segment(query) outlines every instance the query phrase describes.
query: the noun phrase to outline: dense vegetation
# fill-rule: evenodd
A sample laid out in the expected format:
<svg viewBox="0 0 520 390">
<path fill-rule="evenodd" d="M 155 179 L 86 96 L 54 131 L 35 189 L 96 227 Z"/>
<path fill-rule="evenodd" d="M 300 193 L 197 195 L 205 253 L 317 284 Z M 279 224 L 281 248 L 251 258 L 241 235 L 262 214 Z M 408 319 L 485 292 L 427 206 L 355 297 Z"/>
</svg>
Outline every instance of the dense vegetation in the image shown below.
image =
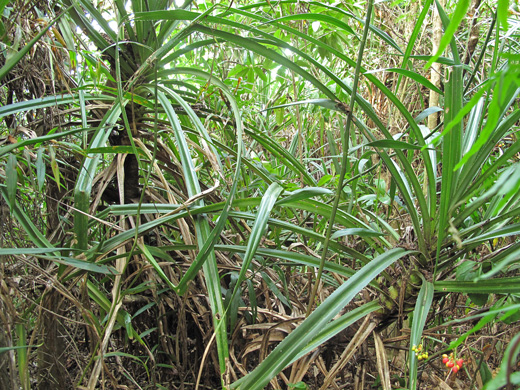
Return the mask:
<svg viewBox="0 0 520 390">
<path fill-rule="evenodd" d="M 145 0 L 11 1 L 0 1 L 1 18 L 0 93 L 0 388 L 276 389 L 513 388 L 519 385 L 520 321 L 520 164 L 519 120 L 520 60 L 516 1 L 468 1 L 323 2 L 294 0 L 243 2 Z"/>
</svg>

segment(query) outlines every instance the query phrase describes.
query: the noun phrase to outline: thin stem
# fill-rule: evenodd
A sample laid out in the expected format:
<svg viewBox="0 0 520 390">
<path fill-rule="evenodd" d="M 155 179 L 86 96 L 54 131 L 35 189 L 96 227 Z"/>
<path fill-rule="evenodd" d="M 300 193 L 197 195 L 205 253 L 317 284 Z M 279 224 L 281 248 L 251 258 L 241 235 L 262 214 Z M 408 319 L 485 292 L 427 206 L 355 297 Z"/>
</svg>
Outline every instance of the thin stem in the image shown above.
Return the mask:
<svg viewBox="0 0 520 390">
<path fill-rule="evenodd" d="M 363 54 L 368 35 L 373 6 L 373 0 L 368 0 L 367 13 L 362 39 L 360 43 L 355 72 L 352 91 L 343 140 L 343 149 L 342 154 L 341 169 L 333 205 L 324 243 L 317 276 L 313 289 L 310 295 L 306 314 L 307 318 L 313 310 L 315 297 L 320 283 L 327 255 L 328 248 L 340 199 L 348 163 L 348 154 L 349 148 L 350 130 L 352 123 L 352 119 L 355 102 L 355 98 L 357 91 L 361 70 Z"/>
</svg>

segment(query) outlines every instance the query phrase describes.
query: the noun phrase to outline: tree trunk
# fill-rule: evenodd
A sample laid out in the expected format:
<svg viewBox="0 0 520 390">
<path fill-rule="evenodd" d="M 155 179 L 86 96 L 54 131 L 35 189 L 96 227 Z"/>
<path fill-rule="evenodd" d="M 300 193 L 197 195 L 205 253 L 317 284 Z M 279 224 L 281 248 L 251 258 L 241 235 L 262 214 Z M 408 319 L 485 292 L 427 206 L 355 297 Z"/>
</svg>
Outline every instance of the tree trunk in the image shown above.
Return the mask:
<svg viewBox="0 0 520 390">
<path fill-rule="evenodd" d="M 69 389 L 73 387 L 72 382 L 68 374 L 66 366 L 67 348 L 65 343 L 66 335 L 65 329 L 59 317 L 53 313 L 63 313 L 63 298 L 56 290 L 51 287 L 46 293 L 42 301 L 42 308 L 39 319 L 41 331 L 40 335 L 41 339 L 42 345 L 38 350 L 38 389 L 42 390 L 55 389 Z"/>
<path fill-rule="evenodd" d="M 65 389 L 72 388 L 72 382 L 69 377 L 66 367 L 67 348 L 65 342 L 67 332 L 61 319 L 57 315 L 66 315 L 63 305 L 64 300 L 60 293 L 51 285 L 45 292 L 41 302 L 40 314 L 38 318 L 39 338 L 42 345 L 38 350 L 38 389 Z M 47 230 L 47 238 L 53 243 L 59 241 L 63 235 L 60 218 L 66 208 L 59 205 L 63 203 L 68 192 L 68 180 L 74 181 L 74 172 L 65 168 L 60 170 L 64 180 L 59 187 L 55 180 L 46 180 Z M 52 172 L 49 167 L 48 175 L 52 176 Z"/>
</svg>

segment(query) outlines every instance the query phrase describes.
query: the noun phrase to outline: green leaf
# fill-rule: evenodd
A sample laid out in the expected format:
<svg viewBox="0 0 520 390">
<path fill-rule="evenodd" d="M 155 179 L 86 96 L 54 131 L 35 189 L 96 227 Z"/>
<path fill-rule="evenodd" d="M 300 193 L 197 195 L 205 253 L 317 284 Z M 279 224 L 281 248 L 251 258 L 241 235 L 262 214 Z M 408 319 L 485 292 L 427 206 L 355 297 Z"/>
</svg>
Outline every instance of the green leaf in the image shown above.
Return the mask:
<svg viewBox="0 0 520 390">
<path fill-rule="evenodd" d="M 397 150 L 415 150 L 428 149 L 428 148 L 415 145 L 406 142 L 387 139 L 382 139 L 384 140 L 379 140 L 367 143 L 366 146 L 378 148 L 389 148 Z"/>
<path fill-rule="evenodd" d="M 463 132 L 462 123 L 455 124 L 453 129 L 444 139 L 441 158 L 442 165 L 440 204 L 435 217 L 438 221 L 440 227 L 438 231 L 436 267 L 438 263 L 438 257 L 441 251 L 442 244 L 446 236 L 450 210 L 458 196 L 457 187 L 459 172 L 454 169 L 455 163 L 459 160 L 462 153 L 462 134 Z M 448 72 L 448 79 L 445 85 L 445 122 L 450 122 L 462 108 L 463 94 L 463 74 L 461 66 L 455 66 Z"/>
<path fill-rule="evenodd" d="M 255 222 L 248 241 L 246 251 L 244 255 L 237 283 L 233 292 L 233 297 L 236 295 L 241 283 L 245 280 L 246 274 L 249 271 L 250 265 L 263 237 L 265 231 L 267 227 L 267 223 L 270 213 L 283 189 L 278 183 L 272 183 L 267 190 L 263 197 L 258 210 Z M 271 285 L 271 289 L 276 292 L 277 288 L 267 275 L 263 275 L 265 282 Z M 287 306 L 291 307 L 290 303 L 285 298 L 278 290 L 278 296 Z"/>
<path fill-rule="evenodd" d="M 43 143 L 49 140 L 53 140 L 67 137 L 67 136 L 83 132 L 86 130 L 79 128 L 81 129 L 76 129 L 59 133 L 55 133 L 44 136 L 23 140 L 24 141 L 5 146 L 0 149 L 0 157 L 10 152 L 15 149 L 19 149 L 31 145 Z"/>
<path fill-rule="evenodd" d="M 292 192 L 288 194 L 290 195 L 278 200 L 275 204 L 279 206 L 290 202 L 296 202 L 300 200 L 306 199 L 317 196 L 330 195 L 334 193 L 332 191 L 325 188 L 319 187 L 308 187 L 301 189 Z"/>
<path fill-rule="evenodd" d="M 21 323 L 17 323 L 15 328 L 16 330 L 16 334 L 18 339 L 17 346 L 22 347 L 17 350 L 18 366 L 19 376 L 22 389 L 26 390 L 30 390 L 30 374 L 28 368 L 29 361 L 27 348 L 23 348 L 26 346 L 27 338 L 27 334 L 25 324 Z"/>
<path fill-rule="evenodd" d="M 74 198 L 75 206 L 77 210 L 74 214 L 74 230 L 78 241 L 77 246 L 80 249 L 87 249 L 88 243 L 88 212 L 90 205 L 90 199 L 93 183 L 100 160 L 100 156 L 95 154 L 91 155 L 89 153 L 84 160 L 75 184 L 74 193 Z M 121 105 L 117 101 L 108 111 L 103 118 L 92 139 L 89 146 L 95 148 L 104 146 L 108 139 L 113 127 L 119 118 L 122 111 Z"/>
<path fill-rule="evenodd" d="M 224 39 L 228 41 L 236 44 L 274 61 L 286 68 L 290 69 L 301 76 L 305 80 L 313 85 L 318 89 L 326 96 L 330 99 L 336 100 L 336 96 L 324 85 L 315 77 L 294 63 L 294 62 L 279 54 L 275 51 L 267 48 L 251 39 L 228 33 L 220 30 L 212 29 L 199 25 L 193 25 L 194 30 L 213 36 Z"/>
<path fill-rule="evenodd" d="M 482 360 L 482 364 L 478 363 L 477 364 L 480 368 L 479 367 L 479 372 L 481 376 L 483 384 L 485 385 L 493 379 L 493 375 L 491 370 L 488 365 L 487 362 L 483 361 Z M 483 356 L 479 359 L 483 359 L 484 357 Z"/>
<path fill-rule="evenodd" d="M 423 23 L 430 9 L 431 4 L 433 0 L 425 0 L 422 6 L 422 10 L 417 19 L 413 30 L 408 41 L 407 46 L 403 58 L 402 65 L 402 69 L 405 69 L 410 62 L 409 60 L 412 52 L 417 44 L 417 39 L 422 30 Z M 403 77 L 399 76 L 395 90 L 399 90 L 401 83 L 402 78 Z"/>
<path fill-rule="evenodd" d="M 310 186 L 316 186 L 316 182 L 313 176 L 310 174 L 308 169 L 300 162 L 296 156 L 277 142 L 272 138 L 261 132 L 254 132 L 246 130 L 246 134 L 251 137 L 266 149 L 281 160 L 284 161 L 284 165 L 289 169 L 298 174 L 301 174 L 306 184 Z"/>
<path fill-rule="evenodd" d="M 259 256 L 270 257 L 276 259 L 285 260 L 299 265 L 303 265 L 318 268 L 321 260 L 315 257 L 299 253 L 282 250 L 263 248 L 258 248 L 256 252 Z M 332 262 L 325 262 L 324 270 L 336 273 L 347 278 L 351 277 L 356 272 L 349 268 Z M 224 251 L 236 252 L 241 253 L 245 253 L 246 249 L 244 246 L 226 245 L 216 245 L 216 249 Z M 378 290 L 379 286 L 375 282 L 370 285 Z M 365 263 L 368 263 L 366 259 Z"/>
<path fill-rule="evenodd" d="M 123 357 L 132 359 L 140 363 L 141 365 L 145 370 L 148 375 L 149 375 L 147 364 L 141 359 L 138 357 L 134 355 L 122 352 L 117 351 L 115 352 L 108 352 L 103 354 L 103 358 L 108 358 L 114 356 L 119 357 Z M 96 360 L 100 358 L 97 355 L 94 359 Z"/>
<path fill-rule="evenodd" d="M 228 346 L 227 329 L 223 324 L 227 323 L 222 298 L 220 281 L 215 254 L 213 248 L 214 241 L 211 235 L 212 228 L 210 228 L 208 221 L 204 216 L 200 215 L 194 218 L 195 228 L 199 249 L 199 254 L 195 260 L 196 266 L 190 268 L 194 277 L 193 271 L 197 268 L 202 266 L 207 287 L 212 313 L 213 321 L 215 328 L 220 370 L 222 375 L 226 368 L 226 361 L 229 357 Z M 161 105 L 165 110 L 169 121 L 173 129 L 184 174 L 184 179 L 188 194 L 191 197 L 195 196 L 201 192 L 199 181 L 192 160 L 184 132 L 177 116 L 166 96 L 162 91 L 157 91 L 157 96 Z M 203 206 L 205 202 L 201 199 L 194 203 L 199 206 Z M 233 99 L 226 87 L 225 92 L 230 95 L 227 97 Z M 177 292 L 181 291 L 182 286 L 178 286 Z M 220 232 L 216 227 L 213 230 Z"/>
<path fill-rule="evenodd" d="M 233 178 L 232 186 L 216 225 L 211 231 L 208 236 L 199 252 L 195 261 L 186 272 L 180 281 L 178 286 L 180 295 L 186 291 L 188 284 L 196 275 L 211 252 L 221 232 L 224 227 L 232 205 L 235 196 L 241 170 L 243 144 L 242 139 L 243 130 L 242 127 L 242 121 L 236 100 L 222 81 L 218 80 L 215 76 L 196 69 L 182 68 L 175 68 L 174 73 L 189 74 L 198 76 L 219 87 L 229 100 L 236 120 L 237 134 L 236 169 Z M 169 102 L 162 94 L 158 95 L 173 119 L 176 116 Z"/>
<path fill-rule="evenodd" d="M 261 112 L 269 111 L 281 108 L 296 106 L 307 104 L 310 104 L 322 107 L 330 110 L 341 111 L 339 112 L 346 110 L 342 105 L 338 104 L 338 101 L 329 99 L 308 99 L 285 104 L 273 106 L 268 107 L 260 111 Z M 282 112 L 283 114 L 283 109 Z"/>
<path fill-rule="evenodd" d="M 351 13 L 339 7 L 322 2 L 316 1 L 308 1 L 307 4 L 318 7 L 330 10 L 334 13 L 339 14 L 338 20 L 344 17 L 351 18 L 363 25 L 365 25 L 365 20 L 358 17 Z M 377 35 L 384 41 L 401 53 L 403 52 L 399 46 L 386 32 L 371 24 L 369 26 L 370 31 Z M 240 12 L 240 14 L 245 15 L 247 14 L 251 16 L 251 13 L 243 12 L 246 10 L 252 8 L 267 6 L 272 7 L 268 0 L 246 5 L 223 14 L 224 15 L 231 13 L 236 13 Z M 280 23 L 266 19 L 264 23 L 271 23 L 278 28 L 283 28 L 290 32 L 291 29 Z M 284 0 L 280 3 L 293 4 L 298 4 L 298 0 Z M 261 14 L 258 11 L 255 15 Z M 311 37 L 307 34 L 305 34 L 310 39 Z"/>
<path fill-rule="evenodd" d="M 15 202 L 16 193 L 18 177 L 17 168 L 17 159 L 14 154 L 10 154 L 6 166 L 6 180 L 7 192 L 8 200 L 11 205 L 11 209 L 14 206 Z"/>
<path fill-rule="evenodd" d="M 445 137 L 451 130 L 454 126 L 458 125 L 467 114 L 478 104 L 481 99 L 483 95 L 490 87 L 492 83 L 484 83 L 479 90 L 471 99 L 461 110 L 459 110 L 455 116 L 452 116 L 453 119 L 446 125 L 442 133 L 433 140 L 432 141 L 433 145 L 437 143 L 441 137 Z"/>
<path fill-rule="evenodd" d="M 417 299 L 413 315 L 413 323 L 411 328 L 409 352 L 409 360 L 410 374 L 409 390 L 415 390 L 417 386 L 417 358 L 414 351 L 412 351 L 413 345 L 418 346 L 421 342 L 422 334 L 433 300 L 434 289 L 433 284 L 423 279 L 423 283 Z"/>
<path fill-rule="evenodd" d="M 378 237 L 386 235 L 383 233 L 368 229 L 358 228 L 349 228 L 347 229 L 343 229 L 335 232 L 330 238 L 335 239 L 339 237 L 355 235 L 362 237 Z"/>
<path fill-rule="evenodd" d="M 66 250 L 71 250 L 67 248 L 0 248 L 0 255 L 8 256 L 9 255 L 29 255 L 46 253 L 59 251 Z"/>
<path fill-rule="evenodd" d="M 48 149 L 49 153 L 51 169 L 53 173 L 54 179 L 58 188 L 60 187 L 60 181 L 61 173 L 59 169 L 55 154 L 54 146 L 53 145 L 49 145 Z"/>
<path fill-rule="evenodd" d="M 429 107 L 422 112 L 416 117 L 415 118 L 415 122 L 418 123 L 430 115 L 434 114 L 435 113 L 443 111 L 443 109 L 439 107 Z"/>
<path fill-rule="evenodd" d="M 499 123 L 500 118 L 504 115 L 506 111 L 512 103 L 512 98 L 518 95 L 519 91 L 517 89 L 520 82 L 519 73 L 515 72 L 502 72 L 496 82 L 496 83 L 493 93 L 493 97 L 488 109 L 487 121 L 485 126 L 480 133 L 476 141 L 471 148 L 454 168 L 455 171 L 462 166 L 475 154 L 476 154 L 489 139 Z"/>
<path fill-rule="evenodd" d="M 156 261 L 154 256 L 152 255 L 148 249 L 148 246 L 139 243 L 138 245 L 142 252 L 148 261 L 153 267 L 161 279 L 166 282 L 166 283 L 173 291 L 177 291 L 177 287 L 173 284 L 164 272 L 157 261 Z"/>
<path fill-rule="evenodd" d="M 48 107 L 52 107 L 65 104 L 74 104 L 78 98 L 78 96 L 74 94 L 64 94 L 62 95 L 56 95 L 46 96 L 41 98 L 18 102 L 10 104 L 0 107 L 0 118 L 10 115 L 43 108 Z M 41 137 L 29 139 L 15 145 L 14 146 L 19 147 L 40 142 L 50 139 L 55 139 L 47 136 L 43 136 Z M 84 96 L 87 99 L 103 101 L 113 101 L 115 98 L 106 95 L 94 94 L 88 94 Z M 73 132 L 77 132 L 84 131 L 84 129 L 75 129 L 66 132 L 53 135 L 54 138 L 58 135 L 62 136 L 65 134 L 73 134 Z M 0 153 L 1 156 L 6 153 Z M 22 143 L 24 142 L 32 142 L 30 143 Z M 1 150 L 8 147 L 3 147 Z"/>
<path fill-rule="evenodd" d="M 105 313 L 105 314 L 110 312 L 112 306 L 111 302 L 105 295 L 96 285 L 89 280 L 87 280 L 88 295 Z M 120 308 L 116 315 L 117 325 L 116 329 L 121 328 L 125 328 L 125 319 L 127 312 Z M 128 336 L 135 337 L 139 337 L 132 328 L 132 330 L 134 333 Z M 105 317 L 105 320 L 109 317 Z M 106 357 L 107 354 L 103 355 Z M 96 320 L 96 317 L 93 318 Z"/>
<path fill-rule="evenodd" d="M 268 81 L 267 75 L 265 74 L 263 69 L 258 67 L 254 67 L 253 70 L 258 77 L 265 83 L 269 82 Z"/>
<path fill-rule="evenodd" d="M 439 63 L 444 65 L 451 66 L 455 65 L 455 60 L 444 57 L 437 57 L 433 62 Z M 413 59 L 424 60 L 429 60 L 434 57 L 433 56 L 425 55 L 412 55 L 409 57 Z"/>
<path fill-rule="evenodd" d="M 43 186 L 45 182 L 46 170 L 45 161 L 44 163 L 43 156 L 44 149 L 39 147 L 37 154 L 36 166 L 37 176 L 37 182 L 39 191 L 42 191 Z"/>
<path fill-rule="evenodd" d="M 405 76 L 409 78 L 442 95 L 443 95 L 443 92 L 425 77 L 415 72 L 400 68 L 387 68 L 383 69 L 379 69 L 368 71 L 363 74 L 371 74 L 383 71 L 390 72 L 394 72 Z"/>
<path fill-rule="evenodd" d="M 260 273 L 270 292 L 286 306 L 292 310 L 292 306 L 289 300 L 283 294 L 277 286 L 275 282 L 264 272 L 260 272 Z"/>
<path fill-rule="evenodd" d="M 50 253 L 56 253 L 59 251 L 71 251 L 67 248 L 56 248 L 50 247 L 48 248 L 0 248 L 0 255 L 33 255 L 36 257 L 48 260 L 56 263 L 94 273 L 109 274 L 114 275 L 118 273 L 113 267 L 101 264 L 98 264 L 64 256 L 46 256 L 41 254 Z"/>
<path fill-rule="evenodd" d="M 129 338 L 129 339 L 133 339 L 133 335 L 135 332 L 132 326 L 132 318 L 128 312 L 125 312 L 124 315 L 124 323 L 126 332 Z"/>
<path fill-rule="evenodd" d="M 11 350 L 15 350 L 31 348 L 38 348 L 42 346 L 44 344 L 39 344 L 41 345 L 20 345 L 8 347 L 0 347 L 0 355 Z"/>
<path fill-rule="evenodd" d="M 9 0 L 1 0 L 0 3 L 0 15 L 4 15 L 3 14 L 5 7 L 9 2 Z"/>
<path fill-rule="evenodd" d="M 504 258 L 499 261 L 494 262 L 491 270 L 473 279 L 476 282 L 490 278 L 496 274 L 503 271 L 510 265 L 518 262 L 520 258 L 520 249 L 516 249 L 510 253 Z"/>
<path fill-rule="evenodd" d="M 520 294 L 520 278 L 516 277 L 509 277 L 507 278 L 503 278 L 483 280 L 478 282 L 470 281 L 438 281 L 434 283 L 435 291 L 444 292 L 474 293 L 489 294 Z"/>
<path fill-rule="evenodd" d="M 490 231 L 472 238 L 463 241 L 463 245 L 473 244 L 477 244 L 485 242 L 489 240 L 493 240 L 495 238 L 500 238 L 507 237 L 520 234 L 520 223 L 514 224 L 505 226 L 505 227 Z"/>
<path fill-rule="evenodd" d="M 508 13 L 509 7 L 509 0 L 498 0 L 497 13 L 497 18 L 499 21 L 502 28 L 506 31 L 508 30 L 508 21 L 509 11 Z"/>
</svg>

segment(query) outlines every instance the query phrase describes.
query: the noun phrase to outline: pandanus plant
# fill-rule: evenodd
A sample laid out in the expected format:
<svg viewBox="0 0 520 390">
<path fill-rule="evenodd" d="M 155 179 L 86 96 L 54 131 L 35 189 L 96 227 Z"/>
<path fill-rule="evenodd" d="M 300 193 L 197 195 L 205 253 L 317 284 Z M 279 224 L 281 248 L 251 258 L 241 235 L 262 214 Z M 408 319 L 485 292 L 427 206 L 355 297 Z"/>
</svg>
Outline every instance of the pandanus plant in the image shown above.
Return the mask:
<svg viewBox="0 0 520 390">
<path fill-rule="evenodd" d="M 69 51 L 70 65 L 78 63 L 77 78 L 66 78 L 61 94 L 8 104 L 0 109 L 1 117 L 58 106 L 61 120 L 51 124 L 45 133 L 2 147 L 5 202 L 35 248 L 30 253 L 60 265 L 55 271 L 60 284 L 79 287 L 81 297 L 75 300 L 91 339 L 92 364 L 86 386 L 95 388 L 106 357 L 121 355 L 106 353 L 115 329 L 142 346 L 153 363 L 157 347 L 168 356 L 168 366 L 188 373 L 187 358 L 186 300 L 189 295 L 200 309 L 207 306 L 195 298 L 201 291 L 207 295 L 211 314 L 199 328 L 211 333 L 201 351 L 197 382 L 207 359 L 212 360 L 223 388 L 264 389 L 280 372 L 286 383 L 303 379 L 311 360 L 301 359 L 360 319 L 364 319 L 337 364 L 325 375 L 321 387 L 326 388 L 369 336 L 373 334 L 382 383 L 390 389 L 388 366 L 380 331 L 399 315 L 409 314 L 411 321 L 408 388 L 417 388 L 417 360 L 412 347 L 419 344 L 435 298 L 443 299 L 450 293 L 467 293 L 476 304 L 484 304 L 489 294 L 518 294 L 519 278 L 507 272 L 518 256 L 518 242 L 491 248 L 484 261 L 478 257 L 487 242 L 517 235 L 519 171 L 516 159 L 520 146 L 513 134 L 520 112 L 514 105 L 518 91 L 518 67 L 499 43 L 500 31 L 493 20 L 472 68 L 462 62 L 453 34 L 467 11 L 468 2 L 460 2 L 450 20 L 440 5 L 427 0 L 404 51 L 389 35 L 372 24 L 373 2 L 369 0 L 364 18 L 333 4 L 309 1 L 303 13 L 282 13 L 299 3 L 295 0 L 281 1 L 279 17 L 271 17 L 272 3 L 204 7 L 187 2 L 178 8 L 167 1 L 114 1 L 111 9 L 101 9 L 88 0 L 61 2 L 58 15 L 16 55 L 6 59 L 0 77 L 5 76 L 53 28 L 55 44 Z M 283 340 L 249 374 L 234 355 L 239 312 L 253 321 L 257 313 L 257 282 L 266 283 L 278 299 L 291 307 L 268 265 L 272 258 L 288 264 L 288 270 L 309 270 L 306 307 L 292 307 L 294 316 L 304 316 Z M 15 192 L 26 189 L 17 171 L 36 169 L 40 183 L 45 179 L 45 150 L 53 173 L 45 180 L 59 184 L 65 154 L 80 157 L 78 163 L 66 160 L 74 172 L 72 196 L 64 197 L 60 245 L 28 218 Z M 437 7 L 446 31 L 438 53 L 449 47 L 450 57 L 412 55 L 414 45 L 431 5 Z M 367 40 L 387 45 L 401 57 L 401 66 L 385 70 L 397 75 L 393 91 L 366 67 Z M 428 107 L 414 117 L 396 92 L 405 79 L 443 94 L 442 107 Z M 337 127 L 338 145 L 331 130 L 326 132 L 329 150 L 314 164 L 302 122 L 317 112 Z M 148 330 L 139 333 L 135 319 L 144 309 L 131 314 L 127 297 L 152 293 L 145 309 L 157 309 L 159 340 L 152 348 L 147 342 Z M 360 91 L 361 80 L 380 90 L 402 128 L 396 135 Z M 293 24 L 303 20 L 322 24 L 359 45 L 357 51 L 342 50 L 331 40 L 319 39 Z M 413 68 L 425 60 L 441 62 L 447 69 L 443 92 Z M 500 312 L 518 310 L 508 299 L 500 298 L 478 327 L 494 319 Z M 169 335 L 166 305 L 179 311 L 175 341 L 160 339 Z M 283 126 L 296 129 L 294 141 L 285 149 L 274 136 Z M 258 95 L 259 113 L 236 98 L 238 90 Z M 480 71 L 494 33 L 496 43 L 487 80 Z M 430 114 L 443 111 L 443 122 L 433 131 L 421 124 Z M 22 150 L 38 147 L 36 159 L 20 160 Z M 248 64 L 235 71 L 221 64 L 228 61 Z M 28 250 L 2 249 L 1 254 L 21 256 Z M 470 331 L 443 349 L 460 346 Z M 317 298 L 324 285 L 330 293 L 322 301 Z M 320 61 L 306 45 L 325 53 Z M 502 154 L 496 153 L 499 142 L 509 144 Z M 374 177 L 376 171 L 384 172 L 388 183 Z M 344 68 L 348 67 L 352 82 L 344 80 Z M 292 120 L 282 116 L 291 110 L 297 112 Z M 282 372 L 291 365 L 291 381 Z M 379 299 L 361 292 L 368 287 Z M 295 102 L 284 97 L 291 88 Z M 280 79 L 285 70 L 290 83 Z M 347 244 L 359 239 L 359 248 Z"/>
</svg>

